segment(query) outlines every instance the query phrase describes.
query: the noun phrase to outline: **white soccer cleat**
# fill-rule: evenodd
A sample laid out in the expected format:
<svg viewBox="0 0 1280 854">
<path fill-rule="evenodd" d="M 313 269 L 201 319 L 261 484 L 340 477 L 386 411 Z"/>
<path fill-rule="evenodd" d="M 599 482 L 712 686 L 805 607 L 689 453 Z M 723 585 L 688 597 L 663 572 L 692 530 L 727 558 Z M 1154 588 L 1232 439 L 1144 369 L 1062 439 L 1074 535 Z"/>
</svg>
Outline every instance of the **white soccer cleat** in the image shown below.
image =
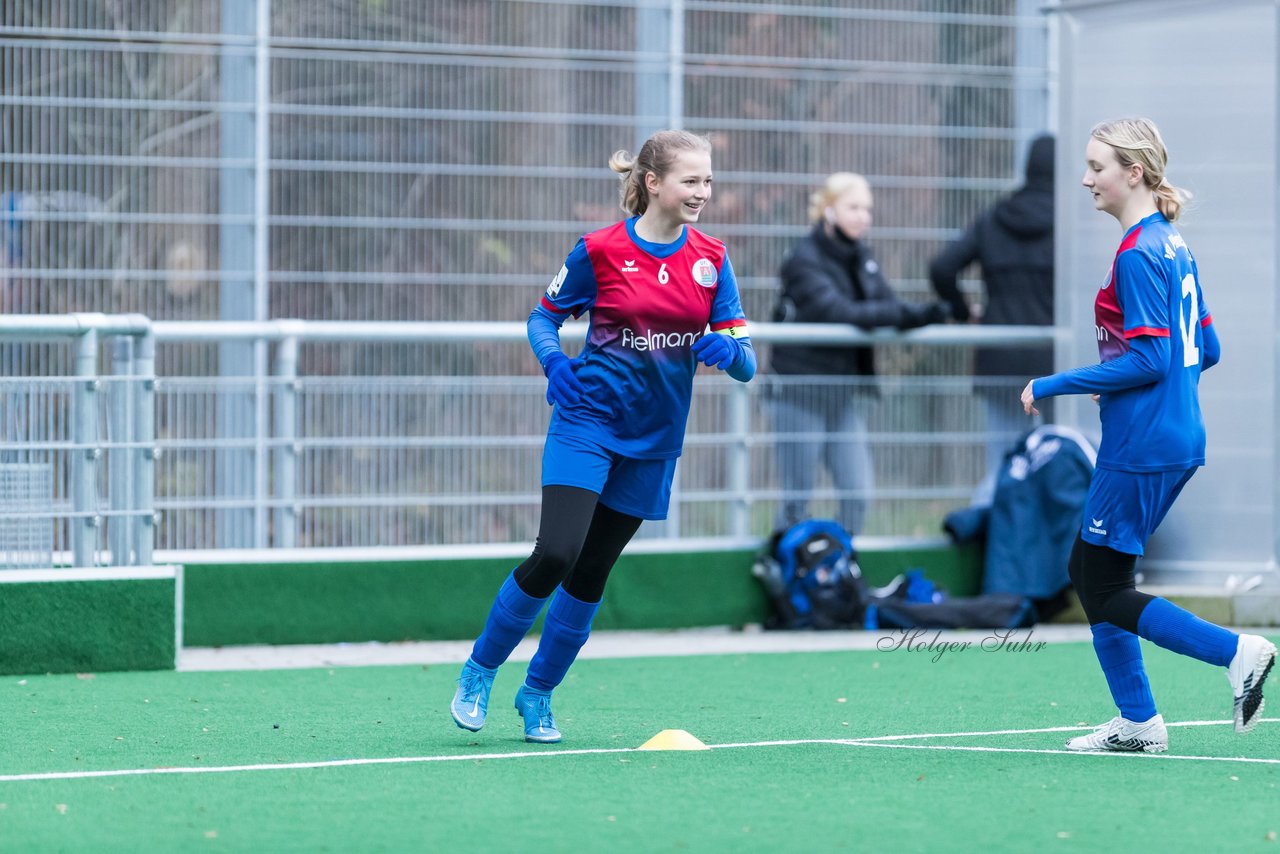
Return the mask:
<svg viewBox="0 0 1280 854">
<path fill-rule="evenodd" d="M 1240 634 L 1236 653 L 1228 667 L 1228 676 L 1233 692 L 1235 729 L 1237 733 L 1246 733 L 1252 729 L 1261 717 L 1264 705 L 1263 685 L 1274 664 L 1277 650 L 1275 645 L 1259 635 Z"/>
<path fill-rule="evenodd" d="M 1091 733 L 1067 740 L 1066 746 L 1069 750 L 1082 751 L 1113 751 L 1158 753 L 1168 750 L 1168 736 L 1166 727 L 1161 715 L 1157 714 L 1145 722 L 1134 722 L 1118 716 Z"/>
</svg>

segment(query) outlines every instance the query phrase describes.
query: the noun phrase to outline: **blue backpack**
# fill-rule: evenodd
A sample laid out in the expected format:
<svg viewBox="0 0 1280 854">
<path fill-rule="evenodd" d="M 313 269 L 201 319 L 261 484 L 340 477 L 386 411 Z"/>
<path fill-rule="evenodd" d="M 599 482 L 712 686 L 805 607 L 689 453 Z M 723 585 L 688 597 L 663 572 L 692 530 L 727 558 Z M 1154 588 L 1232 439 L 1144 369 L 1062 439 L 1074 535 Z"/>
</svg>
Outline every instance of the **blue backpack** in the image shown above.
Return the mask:
<svg viewBox="0 0 1280 854">
<path fill-rule="evenodd" d="M 824 519 L 807 519 L 774 533 L 753 566 L 753 573 L 762 584 L 770 601 L 771 613 L 765 628 L 782 629 L 843 629 L 861 627 L 869 593 L 857 562 L 851 535 L 837 522 Z"/>
</svg>

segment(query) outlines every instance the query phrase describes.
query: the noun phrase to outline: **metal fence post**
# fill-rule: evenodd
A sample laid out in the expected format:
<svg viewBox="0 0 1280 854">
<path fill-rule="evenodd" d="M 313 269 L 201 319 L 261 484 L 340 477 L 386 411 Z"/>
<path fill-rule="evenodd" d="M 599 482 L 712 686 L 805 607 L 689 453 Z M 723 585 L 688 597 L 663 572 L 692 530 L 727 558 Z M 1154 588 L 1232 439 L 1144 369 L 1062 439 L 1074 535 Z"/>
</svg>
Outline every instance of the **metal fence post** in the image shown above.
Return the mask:
<svg viewBox="0 0 1280 854">
<path fill-rule="evenodd" d="M 106 397 L 108 424 L 107 463 L 108 471 L 108 501 L 112 512 L 107 521 L 107 534 L 112 566 L 132 565 L 131 552 L 133 519 L 130 483 L 131 473 L 129 445 L 132 439 L 130 424 L 132 409 L 130 398 L 132 379 L 133 339 L 122 334 L 112 341 L 112 380 Z"/>
<path fill-rule="evenodd" d="M 278 502 L 274 515 L 274 546 L 284 548 L 293 548 L 296 544 L 298 518 L 295 506 L 297 457 L 297 407 L 299 384 L 297 373 L 299 344 L 297 337 L 287 336 L 278 341 L 274 374 L 277 381 L 275 401 L 275 436 L 274 479 L 275 495 Z"/>
<path fill-rule="evenodd" d="M 78 567 L 93 567 L 98 534 L 97 497 L 98 460 L 101 454 L 98 444 L 98 392 L 100 385 L 98 374 L 98 331 L 89 328 L 81 334 L 76 342 L 75 373 L 76 379 L 73 396 L 73 436 L 74 450 L 72 456 L 72 503 L 74 514 L 71 523 L 71 538 L 74 565 Z"/>
<path fill-rule="evenodd" d="M 132 458 L 133 506 L 133 547 L 137 565 L 151 566 L 155 535 L 154 484 L 155 461 L 159 451 L 155 448 L 155 340 L 152 332 L 148 331 L 137 339 L 135 350 L 134 375 L 137 386 L 133 394 L 133 438 L 135 446 Z"/>
<path fill-rule="evenodd" d="M 750 452 L 748 443 L 750 428 L 750 389 L 747 383 L 731 382 L 729 408 L 729 433 L 731 437 L 726 451 L 727 457 L 728 492 L 731 497 L 729 507 L 729 530 L 732 536 L 745 537 L 750 531 L 750 490 L 749 486 Z"/>
</svg>

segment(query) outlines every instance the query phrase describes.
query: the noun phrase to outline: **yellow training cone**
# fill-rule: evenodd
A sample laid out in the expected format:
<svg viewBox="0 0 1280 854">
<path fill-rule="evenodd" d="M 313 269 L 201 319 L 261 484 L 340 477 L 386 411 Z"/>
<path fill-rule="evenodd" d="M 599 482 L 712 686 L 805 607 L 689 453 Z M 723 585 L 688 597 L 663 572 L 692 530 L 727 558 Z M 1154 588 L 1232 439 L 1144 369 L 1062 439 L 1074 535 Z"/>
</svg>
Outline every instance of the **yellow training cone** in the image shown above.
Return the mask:
<svg viewBox="0 0 1280 854">
<path fill-rule="evenodd" d="M 709 750 L 710 748 L 686 730 L 672 729 L 660 731 L 638 749 L 643 750 L 666 751 L 681 750 Z"/>
</svg>

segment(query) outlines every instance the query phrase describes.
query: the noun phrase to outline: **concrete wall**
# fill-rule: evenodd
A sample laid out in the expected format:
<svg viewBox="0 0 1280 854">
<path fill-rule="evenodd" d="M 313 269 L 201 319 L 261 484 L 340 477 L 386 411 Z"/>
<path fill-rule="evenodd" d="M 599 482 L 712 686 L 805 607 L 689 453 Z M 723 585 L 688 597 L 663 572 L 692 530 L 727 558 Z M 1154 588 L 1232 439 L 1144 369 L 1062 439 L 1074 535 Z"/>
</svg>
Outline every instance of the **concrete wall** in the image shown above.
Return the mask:
<svg viewBox="0 0 1280 854">
<path fill-rule="evenodd" d="M 1101 2 L 1064 2 L 1056 6 L 1060 77 L 1058 172 L 1058 323 L 1069 329 L 1072 338 L 1057 354 L 1060 369 L 1098 360 L 1092 306 L 1122 234 L 1114 218 L 1096 211 L 1080 184 L 1089 129 L 1101 119 L 1143 114 L 1158 123 L 1170 151 L 1169 180 L 1196 194 L 1191 209 L 1178 224 L 1199 264 L 1203 291 L 1223 343 L 1223 362 L 1202 378 L 1201 401 L 1209 437 L 1206 467 L 1198 473 L 1152 540 L 1141 568 L 1150 576 L 1165 582 L 1224 583 L 1229 574 L 1261 575 L 1265 587 L 1280 586 L 1277 568 L 1278 469 L 1277 320 L 1280 315 L 1280 292 L 1277 287 L 1277 3 L 1273 0 L 1120 0 Z M 1098 437 L 1097 410 L 1087 397 L 1066 399 L 1061 420 Z"/>
</svg>

